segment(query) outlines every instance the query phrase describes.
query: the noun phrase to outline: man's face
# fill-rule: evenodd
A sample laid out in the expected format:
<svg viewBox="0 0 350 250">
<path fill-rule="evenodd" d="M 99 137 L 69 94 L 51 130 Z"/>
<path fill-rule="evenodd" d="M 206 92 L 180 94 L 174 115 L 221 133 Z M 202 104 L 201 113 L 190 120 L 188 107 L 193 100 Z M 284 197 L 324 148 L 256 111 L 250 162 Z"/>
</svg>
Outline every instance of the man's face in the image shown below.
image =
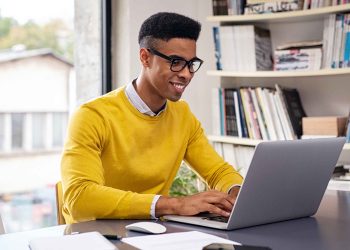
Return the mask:
<svg viewBox="0 0 350 250">
<path fill-rule="evenodd" d="M 153 95 L 153 100 L 157 99 L 164 102 L 167 99 L 174 101 L 178 101 L 181 97 L 185 89 L 195 74 L 190 72 L 187 66 L 179 72 L 174 72 L 170 70 L 171 62 L 148 51 L 149 55 L 149 67 L 147 67 L 147 76 L 150 89 Z M 196 57 L 196 42 L 190 39 L 172 38 L 168 42 L 162 41 L 159 42 L 156 50 L 165 55 L 172 58 L 181 58 L 188 61 Z"/>
</svg>

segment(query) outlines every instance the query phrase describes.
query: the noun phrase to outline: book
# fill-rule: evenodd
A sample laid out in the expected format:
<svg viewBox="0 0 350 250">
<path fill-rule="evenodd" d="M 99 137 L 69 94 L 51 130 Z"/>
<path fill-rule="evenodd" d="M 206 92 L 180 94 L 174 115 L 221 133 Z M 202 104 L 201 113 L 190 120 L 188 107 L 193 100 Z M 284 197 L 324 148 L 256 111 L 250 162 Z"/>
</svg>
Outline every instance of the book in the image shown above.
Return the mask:
<svg viewBox="0 0 350 250">
<path fill-rule="evenodd" d="M 237 118 L 236 113 L 234 97 L 234 89 L 225 89 L 224 94 L 225 92 L 225 109 L 226 129 L 226 135 L 233 136 L 238 136 Z"/>
<path fill-rule="evenodd" d="M 298 139 L 299 138 L 300 138 L 303 132 L 302 129 L 302 118 L 307 116 L 302 105 L 302 104 L 299 93 L 296 88 L 281 88 L 281 90 L 283 94 L 284 101 L 286 105 L 287 111 L 290 118 L 291 122 L 294 132 Z"/>
<path fill-rule="evenodd" d="M 266 125 L 268 137 L 269 140 L 277 140 L 277 136 L 276 132 L 272 118 L 271 111 L 268 104 L 267 98 L 267 94 L 261 87 L 257 87 L 256 90 L 258 99 L 261 104 L 262 111 L 264 119 L 266 123 Z"/>
<path fill-rule="evenodd" d="M 295 139 L 297 138 L 296 134 L 295 134 L 292 126 L 292 122 L 288 114 L 287 105 L 283 96 L 283 93 L 281 87 L 277 84 L 275 84 L 276 92 L 278 101 L 281 106 L 281 111 L 283 118 L 284 122 L 284 126 L 285 134 L 287 134 L 288 139 Z"/>
<path fill-rule="evenodd" d="M 323 40 L 323 44 L 322 48 L 323 52 L 322 58 L 323 56 L 322 63 L 322 68 L 331 68 L 332 62 L 333 45 L 334 41 L 334 35 L 335 27 L 336 15 L 334 14 L 329 14 L 324 20 Z"/>
<path fill-rule="evenodd" d="M 227 0 L 212 0 L 213 14 L 214 15 L 228 15 L 228 5 Z"/>
<path fill-rule="evenodd" d="M 241 92 L 238 90 L 236 91 L 237 95 L 238 102 L 239 108 L 239 113 L 241 126 L 242 132 L 242 137 L 245 138 L 249 138 L 248 127 L 247 129 L 247 124 L 244 111 L 241 95 Z"/>
<path fill-rule="evenodd" d="M 216 69 L 218 70 L 222 70 L 221 58 L 221 54 L 220 41 L 219 27 L 213 27 L 213 34 L 215 50 L 216 65 Z"/>
<path fill-rule="evenodd" d="M 308 40 L 306 41 L 302 41 L 290 42 L 278 45 L 276 48 L 276 50 L 297 49 L 304 48 L 311 48 L 316 47 L 318 48 L 322 46 L 323 42 L 318 40 Z"/>
</svg>

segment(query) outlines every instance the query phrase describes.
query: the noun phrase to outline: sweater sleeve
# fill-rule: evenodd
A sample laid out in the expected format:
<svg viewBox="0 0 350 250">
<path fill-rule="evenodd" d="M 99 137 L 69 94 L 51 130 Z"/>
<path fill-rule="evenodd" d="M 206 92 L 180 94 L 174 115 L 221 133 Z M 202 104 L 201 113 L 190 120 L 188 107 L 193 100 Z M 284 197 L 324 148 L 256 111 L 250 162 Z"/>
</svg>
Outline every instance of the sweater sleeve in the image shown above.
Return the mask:
<svg viewBox="0 0 350 250">
<path fill-rule="evenodd" d="M 150 210 L 154 194 L 141 194 L 129 191 L 121 190 L 106 186 L 105 187 L 104 168 L 110 166 L 103 166 L 101 159 L 101 154 L 105 145 L 108 143 L 108 124 L 99 113 L 90 108 L 83 106 L 75 113 L 70 122 L 67 140 L 64 149 L 61 164 L 61 172 L 63 188 L 64 210 L 64 214 L 68 223 L 101 218 L 128 218 L 141 219 L 150 218 Z"/>
<path fill-rule="evenodd" d="M 224 192 L 228 192 L 230 188 L 234 185 L 241 185 L 243 179 L 241 175 L 236 171 L 234 167 L 225 162 L 222 158 L 214 149 L 210 144 L 203 130 L 199 121 L 192 115 L 191 118 L 191 123 L 190 136 L 185 156 L 185 161 L 206 181 L 210 188 Z"/>
</svg>

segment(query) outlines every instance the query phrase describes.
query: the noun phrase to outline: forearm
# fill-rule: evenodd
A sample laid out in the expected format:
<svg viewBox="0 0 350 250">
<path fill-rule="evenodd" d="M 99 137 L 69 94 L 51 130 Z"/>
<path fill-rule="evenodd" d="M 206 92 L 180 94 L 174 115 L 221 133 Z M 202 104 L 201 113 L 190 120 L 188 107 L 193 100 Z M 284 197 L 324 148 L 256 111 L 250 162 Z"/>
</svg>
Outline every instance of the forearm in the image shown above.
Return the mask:
<svg viewBox="0 0 350 250">
<path fill-rule="evenodd" d="M 65 197 L 65 204 L 74 221 L 82 221 L 87 220 L 108 218 L 115 219 L 127 218 L 140 219 L 150 219 L 150 207 L 154 194 L 141 194 L 112 188 L 96 184 L 92 184 L 87 182 L 79 185 L 73 185 L 68 188 Z"/>
</svg>

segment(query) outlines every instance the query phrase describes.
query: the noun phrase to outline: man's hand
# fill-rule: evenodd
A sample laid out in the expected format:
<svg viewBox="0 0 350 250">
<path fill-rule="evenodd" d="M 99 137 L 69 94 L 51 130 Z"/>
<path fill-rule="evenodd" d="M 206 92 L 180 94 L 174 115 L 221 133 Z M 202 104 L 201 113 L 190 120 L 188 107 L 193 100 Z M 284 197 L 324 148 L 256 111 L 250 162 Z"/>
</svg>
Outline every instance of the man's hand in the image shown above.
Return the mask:
<svg viewBox="0 0 350 250">
<path fill-rule="evenodd" d="M 157 202 L 156 207 L 156 216 L 159 217 L 165 215 L 175 214 L 178 215 L 193 215 L 197 214 L 201 212 L 208 212 L 218 214 L 227 217 L 229 216 L 236 198 L 239 188 L 234 187 L 229 194 L 213 190 L 204 192 L 189 196 L 176 198 L 161 196 Z"/>
<path fill-rule="evenodd" d="M 240 188 L 240 186 L 235 186 L 234 188 L 233 186 L 229 192 L 229 194 L 233 199 L 234 197 L 234 202 L 236 201 Z"/>
</svg>

